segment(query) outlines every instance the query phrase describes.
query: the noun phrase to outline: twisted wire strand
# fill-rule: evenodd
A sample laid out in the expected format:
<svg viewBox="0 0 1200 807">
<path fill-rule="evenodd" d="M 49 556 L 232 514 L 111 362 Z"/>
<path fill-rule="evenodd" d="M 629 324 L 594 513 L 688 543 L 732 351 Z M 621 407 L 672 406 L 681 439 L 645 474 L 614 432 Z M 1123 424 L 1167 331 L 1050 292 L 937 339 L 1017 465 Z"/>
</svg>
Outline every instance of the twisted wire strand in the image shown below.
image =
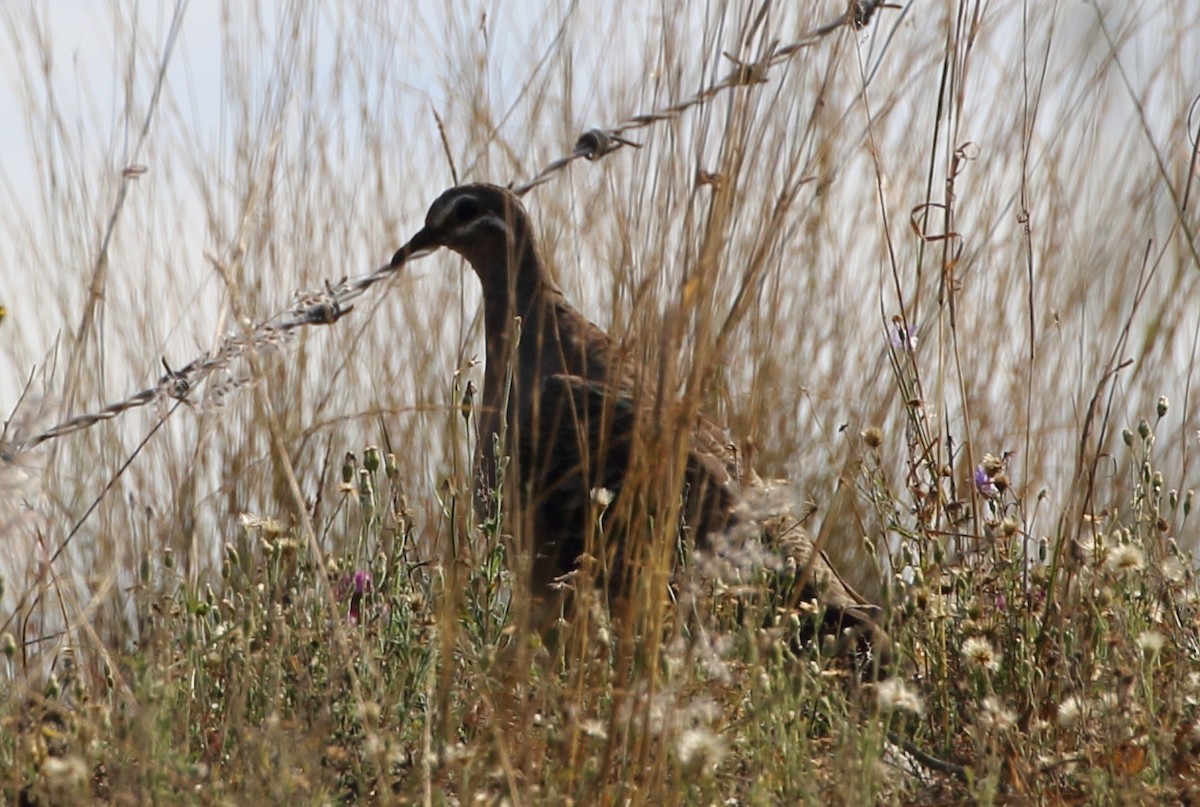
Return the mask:
<svg viewBox="0 0 1200 807">
<path fill-rule="evenodd" d="M 15 456 L 46 442 L 85 429 L 139 407 L 169 400 L 191 403 L 190 396 L 199 385 L 252 352 L 278 348 L 302 327 L 333 324 L 354 309 L 351 303 L 376 284 L 391 277 L 401 266 L 385 265 L 364 276 L 326 283 L 323 290 L 298 292 L 289 310 L 257 325 L 245 335 L 225 335 L 215 349 L 181 367 L 172 369 L 163 359 L 164 373 L 152 386 L 95 411 L 67 419 L 31 437 L 0 442 L 0 461 L 11 462 Z M 863 28 L 879 8 L 900 8 L 882 0 L 849 0 L 847 11 L 790 44 L 772 46 L 764 56 L 754 62 L 743 62 L 725 53 L 735 66 L 727 75 L 683 100 L 663 108 L 633 115 L 612 127 L 586 130 L 577 140 L 572 151 L 549 162 L 532 179 L 509 187 L 518 196 L 544 184 L 579 158 L 596 161 L 624 147 L 640 147 L 626 133 L 674 119 L 732 89 L 768 82 L 770 70 L 843 27 Z M 253 381 L 250 377 L 237 377 L 207 389 L 201 406 L 219 406 L 228 392 Z"/>
</svg>

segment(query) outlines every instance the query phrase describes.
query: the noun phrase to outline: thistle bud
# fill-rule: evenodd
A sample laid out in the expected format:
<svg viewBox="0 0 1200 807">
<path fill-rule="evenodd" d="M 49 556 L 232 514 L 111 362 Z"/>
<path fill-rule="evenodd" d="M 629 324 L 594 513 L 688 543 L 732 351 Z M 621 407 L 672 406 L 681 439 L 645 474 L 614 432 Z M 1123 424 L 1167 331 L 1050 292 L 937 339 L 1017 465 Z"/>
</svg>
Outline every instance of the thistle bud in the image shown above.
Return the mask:
<svg viewBox="0 0 1200 807">
<path fill-rule="evenodd" d="M 394 479 L 398 474 L 396 457 L 393 452 L 389 452 L 385 455 L 384 462 L 385 473 L 388 479 Z"/>
<path fill-rule="evenodd" d="M 375 506 L 375 491 L 373 482 L 369 471 L 365 468 L 359 470 L 358 489 L 358 493 L 360 505 L 369 516 L 373 515 Z"/>
<path fill-rule="evenodd" d="M 883 439 L 883 434 L 880 428 L 875 426 L 870 426 L 863 430 L 861 436 L 864 443 L 871 449 L 877 449 L 881 446 Z"/>
<path fill-rule="evenodd" d="M 363 463 L 366 470 L 373 474 L 377 471 L 381 463 L 381 455 L 377 446 L 368 446 L 364 452 Z"/>
<path fill-rule="evenodd" d="M 476 388 L 473 381 L 468 380 L 462 399 L 461 406 L 461 411 L 464 421 L 469 422 L 473 409 L 474 400 L 476 393 Z"/>
</svg>

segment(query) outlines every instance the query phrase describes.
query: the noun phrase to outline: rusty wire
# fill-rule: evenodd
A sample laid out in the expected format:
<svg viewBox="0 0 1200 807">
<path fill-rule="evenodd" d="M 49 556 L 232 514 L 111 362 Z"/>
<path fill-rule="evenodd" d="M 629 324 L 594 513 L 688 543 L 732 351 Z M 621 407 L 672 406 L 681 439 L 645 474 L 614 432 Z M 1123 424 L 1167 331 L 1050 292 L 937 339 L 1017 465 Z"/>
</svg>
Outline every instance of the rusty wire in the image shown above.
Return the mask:
<svg viewBox="0 0 1200 807">
<path fill-rule="evenodd" d="M 327 283 L 322 291 L 297 293 L 289 310 L 258 325 L 244 335 L 226 335 L 214 349 L 179 368 L 172 368 L 163 360 L 165 373 L 150 387 L 96 411 L 75 416 L 29 438 L 0 442 L 0 461 L 11 462 L 16 455 L 53 439 L 86 429 L 143 405 L 171 400 L 187 403 L 192 392 L 216 373 L 224 370 L 248 354 L 279 347 L 298 329 L 313 325 L 331 325 L 353 309 L 352 303 L 374 285 L 392 276 L 402 265 L 385 265 L 366 275 Z M 850 0 L 847 11 L 792 43 L 774 46 L 756 62 L 743 62 L 725 54 L 735 65 L 728 74 L 686 99 L 655 111 L 636 114 L 610 128 L 589 129 L 580 136 L 572 151 L 548 163 L 530 180 L 509 186 L 519 196 L 545 183 L 579 158 L 596 161 L 626 146 L 639 146 L 625 134 L 679 117 L 692 108 L 704 105 L 725 91 L 768 82 L 770 70 L 843 27 L 863 28 L 879 8 L 899 7 L 879 0 Z M 201 405 L 219 405 L 223 394 L 254 379 L 236 378 L 207 390 Z"/>
</svg>

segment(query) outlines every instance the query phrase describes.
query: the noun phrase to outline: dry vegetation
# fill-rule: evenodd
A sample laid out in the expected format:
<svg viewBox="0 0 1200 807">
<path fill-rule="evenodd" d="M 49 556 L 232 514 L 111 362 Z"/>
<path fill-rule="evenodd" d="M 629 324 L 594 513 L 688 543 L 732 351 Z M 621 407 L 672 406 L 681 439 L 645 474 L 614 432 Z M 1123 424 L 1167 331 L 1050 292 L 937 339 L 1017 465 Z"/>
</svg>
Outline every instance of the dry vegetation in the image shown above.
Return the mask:
<svg viewBox="0 0 1200 807">
<path fill-rule="evenodd" d="M 840 2 L 655 4 L 548 2 L 545 14 L 514 21 L 510 3 L 348 3 L 109 4 L 85 19 L 108 49 L 89 61 L 58 47 L 49 4 L 5 4 L 3 67 L 22 103 L 29 158 L 5 159 L 0 252 L 0 404 L 8 409 L 0 474 L 0 801 L 7 803 L 321 803 L 542 804 L 1194 803 L 1200 796 L 1200 625 L 1192 556 L 1199 533 L 1194 505 L 1200 281 L 1196 206 L 1200 7 L 1191 0 L 1064 2 L 924 0 L 882 10 L 864 31 L 842 29 L 705 105 L 627 134 L 642 145 L 571 166 L 525 197 L 563 288 L 596 321 L 629 339 L 677 397 L 721 419 L 764 476 L 789 478 L 832 556 L 886 607 L 900 658 L 890 680 L 859 683 L 821 645 L 795 655 L 777 635 L 807 614 L 779 613 L 746 566 L 736 587 L 712 578 L 619 624 L 581 608 L 552 646 L 512 629 L 513 592 L 495 528 L 471 523 L 468 427 L 460 403 L 480 350 L 476 278 L 448 254 L 425 260 L 365 294 L 337 324 L 264 340 L 177 400 L 166 398 L 25 451 L 14 442 L 151 385 L 159 375 L 288 309 L 293 292 L 373 269 L 419 227 L 428 203 L 455 180 L 528 180 L 586 129 L 673 104 L 729 72 L 843 12 Z"/>
</svg>

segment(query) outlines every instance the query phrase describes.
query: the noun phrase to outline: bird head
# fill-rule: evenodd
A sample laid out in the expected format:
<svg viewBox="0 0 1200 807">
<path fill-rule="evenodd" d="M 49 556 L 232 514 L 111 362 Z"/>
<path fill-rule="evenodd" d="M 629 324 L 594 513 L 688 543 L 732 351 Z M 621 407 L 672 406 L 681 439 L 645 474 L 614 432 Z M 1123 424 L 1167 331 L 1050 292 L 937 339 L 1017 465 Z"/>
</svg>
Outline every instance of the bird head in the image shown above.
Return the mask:
<svg viewBox="0 0 1200 807">
<path fill-rule="evenodd" d="M 450 249 L 466 258 L 481 276 L 505 266 L 520 265 L 525 251 L 532 248 L 527 214 L 516 195 L 502 187 L 488 184 L 472 184 L 455 187 L 443 193 L 431 206 L 426 217 L 425 226 L 394 254 L 391 265 L 396 268 L 410 259 L 442 247 Z"/>
</svg>

